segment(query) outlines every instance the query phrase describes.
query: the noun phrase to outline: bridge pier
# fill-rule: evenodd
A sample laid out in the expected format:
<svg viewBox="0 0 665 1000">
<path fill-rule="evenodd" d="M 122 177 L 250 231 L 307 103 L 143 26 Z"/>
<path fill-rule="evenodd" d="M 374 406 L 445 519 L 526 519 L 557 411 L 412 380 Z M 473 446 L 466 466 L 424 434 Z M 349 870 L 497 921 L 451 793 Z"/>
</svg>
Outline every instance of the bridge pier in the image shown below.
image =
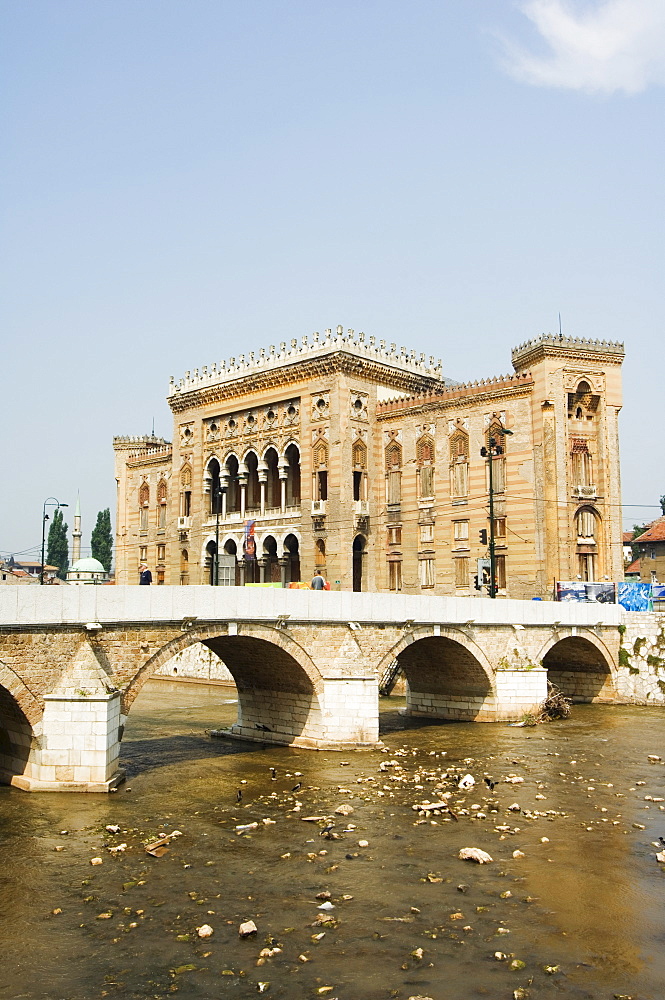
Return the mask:
<svg viewBox="0 0 665 1000">
<path fill-rule="evenodd" d="M 364 677 L 324 678 L 320 694 L 292 691 L 238 688 L 239 702 L 238 721 L 228 729 L 219 733 L 233 738 L 268 744 L 285 745 L 314 749 L 354 749 L 374 747 L 379 741 L 378 686 L 376 676 Z"/>
</svg>

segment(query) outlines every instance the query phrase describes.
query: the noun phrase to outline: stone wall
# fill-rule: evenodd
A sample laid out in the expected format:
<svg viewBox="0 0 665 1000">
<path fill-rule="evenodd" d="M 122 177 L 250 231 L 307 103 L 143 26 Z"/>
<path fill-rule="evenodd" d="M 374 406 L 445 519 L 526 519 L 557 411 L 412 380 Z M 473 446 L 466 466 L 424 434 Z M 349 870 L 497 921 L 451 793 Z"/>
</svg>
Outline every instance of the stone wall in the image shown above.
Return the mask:
<svg viewBox="0 0 665 1000">
<path fill-rule="evenodd" d="M 209 648 L 199 642 L 174 654 L 172 658 L 157 668 L 153 676 L 159 678 L 194 681 L 205 683 L 219 683 L 229 685 L 234 685 L 233 676 L 218 655 Z"/>
<path fill-rule="evenodd" d="M 665 706 L 665 613 L 661 612 L 650 614 L 625 612 L 619 655 L 619 667 L 617 685 L 619 697 L 624 702 L 647 705 Z"/>
</svg>

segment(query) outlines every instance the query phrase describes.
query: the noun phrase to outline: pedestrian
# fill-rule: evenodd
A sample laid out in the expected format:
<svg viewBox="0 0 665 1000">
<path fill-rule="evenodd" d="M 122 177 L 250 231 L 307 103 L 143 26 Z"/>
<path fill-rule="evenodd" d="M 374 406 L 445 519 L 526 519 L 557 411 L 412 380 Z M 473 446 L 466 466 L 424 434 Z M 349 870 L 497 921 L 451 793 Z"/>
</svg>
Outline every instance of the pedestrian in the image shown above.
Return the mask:
<svg viewBox="0 0 665 1000">
<path fill-rule="evenodd" d="M 322 590 L 326 589 L 326 582 L 320 570 L 317 570 L 311 582 L 311 590 Z"/>
<path fill-rule="evenodd" d="M 150 571 L 145 563 L 141 563 L 139 567 L 140 577 L 139 581 L 139 585 L 150 585 L 152 582 L 152 575 Z"/>
</svg>

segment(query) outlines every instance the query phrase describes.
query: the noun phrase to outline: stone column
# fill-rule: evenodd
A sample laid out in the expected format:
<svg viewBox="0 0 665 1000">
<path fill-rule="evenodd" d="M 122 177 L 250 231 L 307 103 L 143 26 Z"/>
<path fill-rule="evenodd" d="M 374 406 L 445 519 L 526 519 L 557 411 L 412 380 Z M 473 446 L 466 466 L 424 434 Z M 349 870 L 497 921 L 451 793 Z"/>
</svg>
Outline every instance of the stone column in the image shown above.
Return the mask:
<svg viewBox="0 0 665 1000">
<path fill-rule="evenodd" d="M 260 489 L 260 510 L 261 516 L 265 516 L 266 502 L 267 471 L 261 470 L 258 474 Z"/>
<path fill-rule="evenodd" d="M 287 472 L 283 467 L 280 471 L 280 475 L 281 507 L 281 513 L 285 515 L 286 509 L 286 486 Z"/>
<path fill-rule="evenodd" d="M 245 520 L 246 506 L 246 496 L 247 478 L 246 474 L 239 474 L 240 500 L 240 508 L 241 520 Z"/>
<path fill-rule="evenodd" d="M 265 556 L 264 556 L 257 559 L 257 562 L 260 569 L 260 575 L 262 583 L 270 582 L 266 579 L 267 571 L 269 564 L 269 559 Z"/>
<path fill-rule="evenodd" d="M 283 557 L 278 560 L 280 569 L 282 587 L 285 588 L 288 586 L 287 577 L 287 569 L 291 560 L 287 557 Z"/>
</svg>

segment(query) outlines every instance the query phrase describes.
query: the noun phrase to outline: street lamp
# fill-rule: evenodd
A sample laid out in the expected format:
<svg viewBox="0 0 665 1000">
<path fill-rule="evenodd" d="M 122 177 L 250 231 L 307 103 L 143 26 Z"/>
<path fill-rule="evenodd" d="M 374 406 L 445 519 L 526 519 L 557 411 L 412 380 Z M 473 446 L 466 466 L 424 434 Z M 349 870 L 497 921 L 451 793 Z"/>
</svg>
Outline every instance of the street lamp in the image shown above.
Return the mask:
<svg viewBox="0 0 665 1000">
<path fill-rule="evenodd" d="M 495 535 L 494 502 L 493 475 L 493 458 L 504 453 L 504 447 L 497 443 L 496 437 L 489 437 L 488 447 L 482 447 L 480 451 L 481 456 L 487 459 L 489 467 L 489 523 L 490 579 L 489 596 L 494 599 L 497 593 L 496 576 Z M 499 426 L 495 432 L 502 436 L 514 434 L 511 430 Z"/>
<path fill-rule="evenodd" d="M 216 515 L 215 538 L 215 551 L 213 573 L 213 585 L 218 587 L 219 567 L 219 521 L 223 495 L 226 491 L 227 487 L 221 485 L 221 482 L 219 482 L 214 492 L 214 498 Z"/>
<path fill-rule="evenodd" d="M 63 507 L 68 507 L 68 503 L 62 503 L 53 497 L 49 497 L 44 502 L 43 507 L 42 528 L 41 551 L 41 560 L 40 585 L 44 585 L 45 548 L 45 525 L 49 517 L 46 513 L 46 506 L 56 506 L 56 511 Z"/>
</svg>

